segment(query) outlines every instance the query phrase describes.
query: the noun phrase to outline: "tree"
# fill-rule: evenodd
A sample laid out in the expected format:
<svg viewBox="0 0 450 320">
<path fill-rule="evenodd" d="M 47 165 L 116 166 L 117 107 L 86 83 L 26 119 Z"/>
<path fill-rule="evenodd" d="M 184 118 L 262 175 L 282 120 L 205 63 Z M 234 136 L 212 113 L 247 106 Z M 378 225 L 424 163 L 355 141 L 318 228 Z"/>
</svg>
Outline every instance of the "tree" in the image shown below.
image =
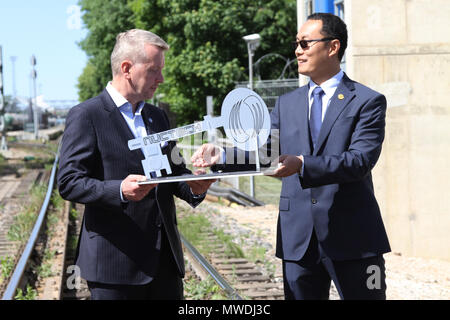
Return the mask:
<svg viewBox="0 0 450 320">
<path fill-rule="evenodd" d="M 115 41 L 117 34 L 128 29 L 134 28 L 134 24 L 131 22 L 132 12 L 128 6 L 126 0 L 111 0 L 107 1 L 99 0 L 80 0 L 79 3 L 83 12 L 83 21 L 88 31 L 86 38 L 80 42 L 80 46 L 86 53 L 88 57 L 88 62 L 78 80 L 78 92 L 80 100 L 82 101 L 97 95 L 104 89 L 108 81 L 112 79 L 110 57 Z"/>
<path fill-rule="evenodd" d="M 83 18 L 90 32 L 81 45 L 91 58 L 91 67 L 86 67 L 78 85 L 85 87 L 94 83 L 98 85 L 95 91 L 102 89 L 111 73 L 109 66 L 109 56 L 114 44 L 114 38 L 117 33 L 135 27 L 153 31 L 168 42 L 171 47 L 166 56 L 166 66 L 164 70 L 165 82 L 157 91 L 157 97 L 170 104 L 171 110 L 177 113 L 178 124 L 189 123 L 202 118 L 206 109 L 206 95 L 212 95 L 215 99 L 214 106 L 217 114 L 226 94 L 235 87 L 235 81 L 248 81 L 248 59 L 246 43 L 241 37 L 253 33 L 259 33 L 262 38 L 261 47 L 255 52 L 255 60 L 266 53 L 278 53 L 284 56 L 294 56 L 289 42 L 295 40 L 296 28 L 296 0 L 250 1 L 224 0 L 220 1 L 206 0 L 151 1 L 145 0 L 116 0 L 100 6 L 100 1 L 82 0 L 82 9 L 86 12 Z M 283 66 L 273 63 L 265 66 L 262 72 L 264 79 L 278 77 Z M 86 90 L 90 94 L 95 92 Z M 108 19 L 111 14 L 114 18 Z"/>
</svg>

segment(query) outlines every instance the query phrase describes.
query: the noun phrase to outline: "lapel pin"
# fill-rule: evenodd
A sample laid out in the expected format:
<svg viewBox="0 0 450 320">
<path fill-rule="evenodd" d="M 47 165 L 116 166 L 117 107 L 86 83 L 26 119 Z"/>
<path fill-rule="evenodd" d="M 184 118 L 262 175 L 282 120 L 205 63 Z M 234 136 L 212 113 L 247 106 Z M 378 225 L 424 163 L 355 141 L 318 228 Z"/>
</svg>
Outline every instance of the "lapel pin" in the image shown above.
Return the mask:
<svg viewBox="0 0 450 320">
<path fill-rule="evenodd" d="M 339 100 L 343 100 L 344 99 L 344 95 L 342 94 L 338 94 L 338 98 Z"/>
</svg>

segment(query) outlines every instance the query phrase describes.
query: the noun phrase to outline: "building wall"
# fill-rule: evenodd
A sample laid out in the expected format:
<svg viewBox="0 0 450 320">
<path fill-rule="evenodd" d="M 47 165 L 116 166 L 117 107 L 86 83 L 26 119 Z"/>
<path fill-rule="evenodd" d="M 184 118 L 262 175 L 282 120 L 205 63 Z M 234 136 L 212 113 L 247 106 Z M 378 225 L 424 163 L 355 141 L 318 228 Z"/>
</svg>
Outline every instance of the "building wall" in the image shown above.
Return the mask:
<svg viewBox="0 0 450 320">
<path fill-rule="evenodd" d="M 349 29 L 349 48 L 347 52 L 347 72 L 351 78 L 385 94 L 388 101 L 385 141 L 380 159 L 373 172 L 376 193 L 393 251 L 412 256 L 428 257 L 450 260 L 450 71 L 450 35 L 449 30 L 450 0 L 345 0 L 345 19 Z"/>
</svg>

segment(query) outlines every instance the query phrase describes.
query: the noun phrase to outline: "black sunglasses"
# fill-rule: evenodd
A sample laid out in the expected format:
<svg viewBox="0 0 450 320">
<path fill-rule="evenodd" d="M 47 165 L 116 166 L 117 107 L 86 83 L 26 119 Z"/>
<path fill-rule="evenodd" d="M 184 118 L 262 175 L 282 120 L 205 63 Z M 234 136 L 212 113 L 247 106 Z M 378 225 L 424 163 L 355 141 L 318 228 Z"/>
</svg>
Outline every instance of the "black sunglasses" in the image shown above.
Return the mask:
<svg viewBox="0 0 450 320">
<path fill-rule="evenodd" d="M 300 44 L 301 49 L 305 49 L 309 47 L 308 43 L 311 42 L 318 42 L 334 40 L 336 38 L 330 37 L 325 37 L 327 38 L 317 39 L 305 40 L 301 40 L 293 41 L 292 44 L 295 51 Z"/>
</svg>

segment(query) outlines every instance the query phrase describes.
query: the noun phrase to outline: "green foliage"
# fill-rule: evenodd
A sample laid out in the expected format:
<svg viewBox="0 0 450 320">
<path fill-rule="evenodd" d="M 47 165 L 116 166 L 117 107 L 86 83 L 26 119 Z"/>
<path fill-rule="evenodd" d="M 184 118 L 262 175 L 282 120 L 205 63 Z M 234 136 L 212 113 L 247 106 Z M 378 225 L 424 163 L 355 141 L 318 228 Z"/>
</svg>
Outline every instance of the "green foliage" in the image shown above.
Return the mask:
<svg viewBox="0 0 450 320">
<path fill-rule="evenodd" d="M 51 204 L 54 210 L 58 211 L 64 208 L 64 200 L 60 195 L 59 193 L 56 189 L 52 191 Z"/>
<path fill-rule="evenodd" d="M 116 34 L 135 27 L 131 21 L 132 12 L 127 5 L 127 0 L 111 0 L 107 1 L 101 0 L 80 0 L 79 3 L 84 13 L 82 18 L 84 22 L 85 26 L 88 30 L 88 34 L 86 38 L 80 42 L 80 46 L 86 53 L 89 59 L 87 64 L 79 78 L 78 86 L 78 90 L 80 100 L 85 100 L 99 94 L 104 88 L 109 80 L 111 80 L 111 72 L 110 57 L 115 41 Z"/>
<path fill-rule="evenodd" d="M 182 217 L 183 218 L 178 219 L 178 226 L 181 232 L 184 236 L 189 241 L 195 246 L 199 245 L 204 239 L 204 232 L 212 228 L 210 221 L 205 217 L 201 215 L 190 214 Z"/>
<path fill-rule="evenodd" d="M 54 273 L 52 270 L 52 262 L 56 254 L 56 250 L 52 250 L 46 249 L 41 263 L 39 266 L 36 266 L 36 270 L 39 277 L 42 278 L 46 278 L 54 275 Z"/>
<path fill-rule="evenodd" d="M 233 242 L 233 238 L 229 235 L 224 233 L 224 231 L 219 229 L 215 229 L 213 232 L 217 237 L 220 241 L 220 243 L 224 244 L 225 248 L 225 254 L 228 256 L 235 258 L 244 258 L 244 253 L 240 246 Z"/>
<path fill-rule="evenodd" d="M 180 0 L 176 1 L 120 0 L 107 1 L 93 0 L 80 0 L 84 14 L 83 19 L 89 31 L 86 39 L 81 42 L 81 46 L 90 57 L 89 62 L 79 79 L 79 89 L 80 101 L 97 95 L 111 78 L 110 63 L 110 54 L 114 45 L 115 37 L 118 33 L 135 27 L 152 31 L 159 35 L 168 42 L 171 48 L 166 54 L 165 81 L 157 91 L 157 97 L 171 105 L 171 110 L 178 114 L 178 125 L 201 119 L 206 109 L 206 96 L 211 94 L 214 98 L 215 113 L 220 113 L 220 107 L 225 96 L 235 85 L 235 81 L 246 81 L 248 77 L 248 56 L 246 43 L 241 37 L 253 33 L 259 33 L 262 38 L 261 45 L 255 53 L 254 61 L 268 53 L 277 53 L 287 57 L 293 57 L 293 51 L 288 43 L 296 37 L 296 0 L 244 0 L 240 1 L 232 0 L 215 1 L 211 0 Z M 277 78 L 284 66 L 271 61 L 260 68 L 263 79 Z"/>
<path fill-rule="evenodd" d="M 28 284 L 25 290 L 25 294 L 22 290 L 23 289 L 17 289 L 17 293 L 15 297 L 16 300 L 35 300 L 37 296 L 37 291 L 34 289 Z"/>
<path fill-rule="evenodd" d="M 209 276 L 205 281 L 200 281 L 194 277 L 184 280 L 184 288 L 186 293 L 185 298 L 189 300 L 224 300 L 228 298 L 215 281 Z"/>
<path fill-rule="evenodd" d="M 33 187 L 30 194 L 30 203 L 23 208 L 14 218 L 13 223 L 9 229 L 7 235 L 8 240 L 12 241 L 25 242 L 33 227 L 38 214 L 45 196 L 47 186 L 39 184 L 34 186 Z"/>
<path fill-rule="evenodd" d="M 69 214 L 69 220 L 72 221 L 76 221 L 78 219 L 79 213 L 75 208 L 71 208 Z"/>
<path fill-rule="evenodd" d="M 3 256 L 5 257 L 0 257 L 0 285 L 5 279 L 9 278 L 12 273 L 14 269 L 14 259 L 10 256 Z"/>
</svg>

